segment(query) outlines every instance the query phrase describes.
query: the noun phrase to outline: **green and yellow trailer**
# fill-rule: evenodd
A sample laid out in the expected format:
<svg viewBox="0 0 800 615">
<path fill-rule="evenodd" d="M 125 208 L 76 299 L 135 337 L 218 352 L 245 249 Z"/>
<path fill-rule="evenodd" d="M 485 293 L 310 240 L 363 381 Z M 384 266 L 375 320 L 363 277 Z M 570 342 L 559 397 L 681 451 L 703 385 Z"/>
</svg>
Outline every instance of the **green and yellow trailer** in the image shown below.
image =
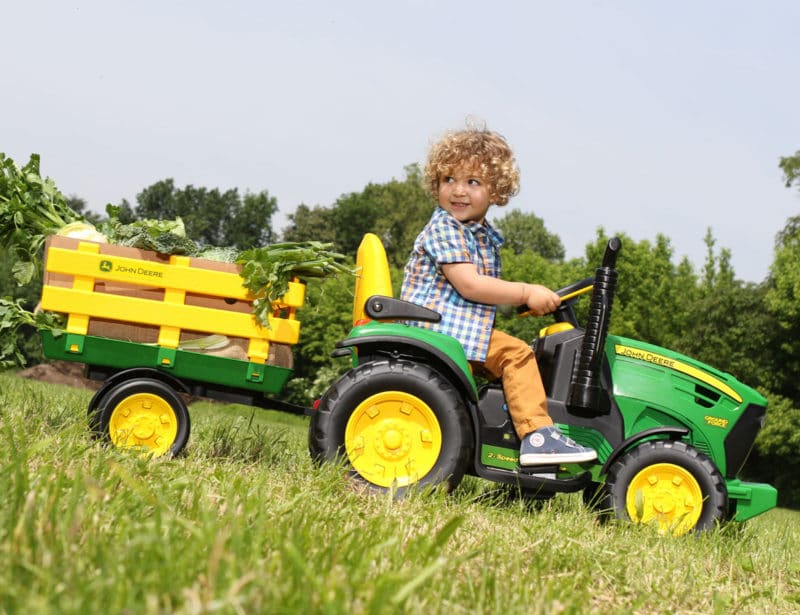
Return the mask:
<svg viewBox="0 0 800 615">
<path fill-rule="evenodd" d="M 178 255 L 167 256 L 145 250 L 52 235 L 46 243 L 41 309 L 66 315 L 64 332 L 41 331 L 45 357 L 85 364 L 87 377 L 103 382 L 88 406 L 91 430 L 116 445 L 141 447 L 156 455 L 180 453 L 189 438 L 190 422 L 186 399 L 196 396 L 304 414 L 307 409 L 275 399 L 291 376 L 293 367 L 291 347 L 299 341 L 300 323 L 295 314 L 305 300 L 305 285 L 298 280 L 290 282 L 288 292 L 274 303 L 266 326 L 256 320 L 252 307 L 253 298 L 244 286 L 237 265 Z"/>
</svg>

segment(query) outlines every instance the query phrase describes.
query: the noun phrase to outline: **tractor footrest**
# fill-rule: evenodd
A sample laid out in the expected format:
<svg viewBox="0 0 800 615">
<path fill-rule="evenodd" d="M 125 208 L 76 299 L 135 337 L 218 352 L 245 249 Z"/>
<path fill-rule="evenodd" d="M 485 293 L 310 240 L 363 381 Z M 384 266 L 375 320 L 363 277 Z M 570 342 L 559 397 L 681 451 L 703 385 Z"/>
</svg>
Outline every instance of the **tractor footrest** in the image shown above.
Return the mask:
<svg viewBox="0 0 800 615">
<path fill-rule="evenodd" d="M 521 474 L 529 476 L 534 476 L 549 479 L 555 479 L 559 469 L 559 465 L 537 465 L 533 466 L 520 466 L 518 471 Z"/>
</svg>

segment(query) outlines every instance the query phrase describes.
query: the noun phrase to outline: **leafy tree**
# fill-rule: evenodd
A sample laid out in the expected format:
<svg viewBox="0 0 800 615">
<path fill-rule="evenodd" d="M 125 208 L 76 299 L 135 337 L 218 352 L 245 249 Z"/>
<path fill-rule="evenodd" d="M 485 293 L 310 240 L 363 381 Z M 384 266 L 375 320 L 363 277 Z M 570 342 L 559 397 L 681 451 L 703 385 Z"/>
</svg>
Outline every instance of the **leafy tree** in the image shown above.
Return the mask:
<svg viewBox="0 0 800 615">
<path fill-rule="evenodd" d="M 777 391 L 800 404 L 800 343 L 800 217 L 792 217 L 777 237 L 774 259 L 770 269 L 769 289 L 766 295 L 766 302 L 769 310 L 777 321 L 779 333 L 779 343 L 775 350 L 781 360 L 782 367 Z"/>
<path fill-rule="evenodd" d="M 796 508 L 800 507 L 800 459 L 796 453 L 800 444 L 800 410 L 791 400 L 762 390 L 768 400 L 768 410 L 764 428 L 760 431 L 755 443 L 754 449 L 744 469 L 746 479 L 770 483 L 778 489 L 779 504 Z"/>
<path fill-rule="evenodd" d="M 778 323 L 777 334 L 773 350 L 781 366 L 776 391 L 793 400 L 796 405 L 800 405 L 800 328 L 800 216 L 793 216 L 788 219 L 784 227 L 776 234 L 774 257 L 767 283 L 769 287 L 766 297 L 767 307 Z M 783 172 L 786 187 L 796 186 L 800 189 L 800 150 L 792 156 L 780 158 L 779 166 Z"/>
<path fill-rule="evenodd" d="M 327 243 L 336 243 L 336 230 L 333 224 L 331 208 L 319 206 L 310 207 L 301 203 L 293 213 L 288 215 L 289 225 L 283 230 L 283 241 L 299 242 L 313 240 L 321 241 Z"/>
<path fill-rule="evenodd" d="M 690 263 L 684 258 L 677 266 L 672 262 L 673 250 L 669 239 L 659 233 L 654 244 L 647 240 L 636 242 L 623 233 L 617 233 L 622 242 L 622 249 L 617 263 L 618 281 L 610 328 L 612 333 L 671 348 L 678 336 L 683 334 L 689 321 L 688 307 L 698 298 L 697 280 Z M 609 238 L 601 227 L 594 243 L 587 246 L 586 257 L 592 272 L 601 262 Z"/>
<path fill-rule="evenodd" d="M 783 157 L 780 158 L 779 166 L 784 172 L 785 187 L 790 187 L 793 185 L 800 187 L 800 151 L 797 151 L 793 156 Z"/>
<path fill-rule="evenodd" d="M 127 199 L 123 199 L 118 206 L 117 217 L 121 224 L 128 224 L 132 222 L 137 219 L 133 208 Z"/>
<path fill-rule="evenodd" d="M 226 219 L 223 225 L 224 233 L 224 245 L 232 246 L 242 250 L 271 244 L 276 240 L 272 229 L 271 218 L 278 210 L 276 198 L 269 196 L 266 190 L 256 194 L 245 192 L 240 209 L 231 217 Z"/>
<path fill-rule="evenodd" d="M 777 385 L 781 369 L 776 354 L 772 350 L 775 338 L 776 322 L 765 308 L 766 285 L 737 282 L 718 284 L 700 297 L 690 308 L 690 324 L 681 336 L 676 337 L 674 349 L 730 373 L 751 386 L 773 388 Z"/>
<path fill-rule="evenodd" d="M 705 237 L 707 255 L 698 284 L 698 292 L 687 308 L 688 317 L 683 328 L 674 338 L 672 343 L 674 349 L 734 375 L 752 386 L 772 387 L 776 382 L 775 371 L 777 367 L 774 353 L 771 349 L 774 342 L 775 320 L 765 308 L 766 286 L 742 282 L 736 279 L 730 260 L 730 249 L 715 250 L 716 241 L 709 229 Z"/>
<path fill-rule="evenodd" d="M 102 215 L 88 210 L 86 200 L 81 198 L 76 195 L 71 195 L 65 198 L 65 201 L 68 207 L 78 214 L 82 215 L 89 223 L 96 225 L 101 221 Z"/>
<path fill-rule="evenodd" d="M 362 238 L 365 233 L 379 231 L 378 226 L 383 222 L 384 210 L 384 204 L 380 202 L 384 189 L 383 185 L 369 183 L 361 193 L 351 193 L 340 197 L 333 206 L 330 215 L 336 238 L 335 245 L 337 250 L 346 254 L 355 254 Z M 386 248 L 386 240 L 382 237 Z"/>
<path fill-rule="evenodd" d="M 379 236 L 383 242 L 390 263 L 396 266 L 404 265 L 416 237 L 429 218 L 434 208 L 433 202 L 421 184 L 421 172 L 416 164 L 405 167 L 406 177 L 403 181 L 394 179 L 382 184 L 370 183 L 362 191 L 342 195 L 331 207 L 301 205 L 289 218 L 290 224 L 283 234 L 286 241 L 301 241 L 313 239 L 333 242 L 336 250 L 345 254 L 354 255 L 365 233 L 371 232 Z"/>
<path fill-rule="evenodd" d="M 340 358 L 334 359 L 329 356 L 337 341 L 345 338 L 351 326 L 354 282 L 350 276 L 337 276 L 339 277 L 308 281 L 306 303 L 298 312 L 297 316 L 301 323 L 301 333 L 299 343 L 293 347 L 295 362 L 294 376 L 287 385 L 285 395 L 294 402 L 309 405 L 325 391 L 333 380 L 350 367 L 350 361 Z"/>
<path fill-rule="evenodd" d="M 679 349 L 734 375 L 752 386 L 774 388 L 778 383 L 781 370 L 775 348 L 777 343 L 775 318 L 766 308 L 767 284 L 746 284 L 735 278 L 730 261 L 730 251 L 723 248 L 718 255 L 714 251 L 714 241 L 709 230 L 706 239 L 708 255 L 703 271 L 702 293 L 691 309 L 689 334 L 679 340 Z"/>
<path fill-rule="evenodd" d="M 521 254 L 527 250 L 531 250 L 549 260 L 556 261 L 563 261 L 565 254 L 565 249 L 560 239 L 557 235 L 549 233 L 545 228 L 544 221 L 533 213 L 523 213 L 515 209 L 510 211 L 503 217 L 495 221 L 495 225 L 502 234 L 505 241 L 504 246 L 517 254 Z"/>
<path fill-rule="evenodd" d="M 136 196 L 137 204 L 134 209 L 135 218 L 165 219 L 173 219 L 186 212 L 180 211 L 176 197 L 176 190 L 173 179 L 167 179 L 158 182 L 144 189 Z"/>
<path fill-rule="evenodd" d="M 734 273 L 730 262 L 731 258 L 731 253 L 729 249 L 723 248 L 718 255 L 715 251 L 716 240 L 713 236 L 711 228 L 708 228 L 704 240 L 707 248 L 706 259 L 702 272 L 702 281 L 703 289 L 707 291 L 711 291 L 718 285 L 729 285 L 733 283 L 734 279 Z"/>
<path fill-rule="evenodd" d="M 136 218 L 173 219 L 179 217 L 183 219 L 187 235 L 202 246 L 232 246 L 242 249 L 270 243 L 273 237 L 271 218 L 278 208 L 276 200 L 265 191 L 255 194 L 247 194 L 242 198 L 236 188 L 221 192 L 217 189 L 196 188 L 190 185 L 177 190 L 172 179 L 166 179 L 146 188 L 137 195 L 137 205 L 133 211 Z"/>
<path fill-rule="evenodd" d="M 406 179 L 402 182 L 393 180 L 387 184 L 384 196 L 381 200 L 385 208 L 385 215 L 382 226 L 379 226 L 379 234 L 382 238 L 387 249 L 390 264 L 401 268 L 404 267 L 416 239 L 422 229 L 428 221 L 435 208 L 435 201 L 424 189 L 422 181 L 422 172 L 417 164 L 405 166 Z"/>
<path fill-rule="evenodd" d="M 332 209 L 332 219 L 336 232 L 336 246 L 343 253 L 354 255 L 364 234 L 370 232 L 377 234 L 382 240 L 390 263 L 399 266 L 404 265 L 416 237 L 428 220 L 434 208 L 433 202 L 422 186 L 421 173 L 417 165 L 410 165 L 405 168 L 406 176 L 404 181 L 393 179 L 384 184 L 369 184 L 362 192 L 345 195 L 338 199 Z"/>
</svg>

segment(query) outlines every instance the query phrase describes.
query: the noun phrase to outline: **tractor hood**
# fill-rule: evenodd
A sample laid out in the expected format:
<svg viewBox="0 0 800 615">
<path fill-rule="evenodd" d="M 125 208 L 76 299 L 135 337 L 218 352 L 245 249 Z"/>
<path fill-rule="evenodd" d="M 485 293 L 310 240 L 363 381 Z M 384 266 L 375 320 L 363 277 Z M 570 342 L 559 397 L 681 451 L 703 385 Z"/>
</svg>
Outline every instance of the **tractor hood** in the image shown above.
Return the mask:
<svg viewBox="0 0 800 615">
<path fill-rule="evenodd" d="M 608 355 L 614 364 L 621 359 L 627 361 L 632 360 L 669 374 L 676 379 L 686 379 L 701 387 L 706 387 L 712 393 L 712 397 L 722 394 L 737 405 L 744 403 L 754 403 L 766 406 L 767 400 L 757 391 L 728 374 L 692 358 L 670 350 L 635 340 L 609 335 L 606 346 Z"/>
<path fill-rule="evenodd" d="M 692 434 L 692 444 L 715 460 L 724 476 L 731 479 L 742 469 L 765 418 L 767 400 L 757 391 L 728 374 L 679 353 L 631 339 L 608 335 L 606 346 L 606 354 L 612 374 L 615 400 L 626 416 L 626 436 L 651 428 L 669 425 L 689 427 Z"/>
</svg>

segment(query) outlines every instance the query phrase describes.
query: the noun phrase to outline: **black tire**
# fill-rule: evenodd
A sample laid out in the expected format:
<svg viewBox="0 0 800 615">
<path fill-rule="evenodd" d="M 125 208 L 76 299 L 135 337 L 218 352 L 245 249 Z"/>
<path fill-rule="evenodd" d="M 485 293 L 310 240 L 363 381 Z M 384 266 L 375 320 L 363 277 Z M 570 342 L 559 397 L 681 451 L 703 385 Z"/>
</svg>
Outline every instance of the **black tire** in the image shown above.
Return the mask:
<svg viewBox="0 0 800 615">
<path fill-rule="evenodd" d="M 604 508 L 603 507 L 608 505 L 606 492 L 603 484 L 592 482 L 584 488 L 582 492 L 582 499 L 584 504 L 589 510 L 597 512 L 603 512 Z"/>
<path fill-rule="evenodd" d="M 170 386 L 160 381 L 146 378 L 136 378 L 122 382 L 106 391 L 99 399 L 93 399 L 90 406 L 89 421 L 90 428 L 95 435 L 108 443 L 120 448 L 139 447 L 154 456 L 168 455 L 177 456 L 187 443 L 190 432 L 190 420 L 187 407 L 180 395 Z"/>
<path fill-rule="evenodd" d="M 724 480 L 717 468 L 707 456 L 683 442 L 659 440 L 643 443 L 625 454 L 610 467 L 604 489 L 606 497 L 600 507 L 612 510 L 618 518 L 644 523 L 654 521 L 658 523 L 660 532 L 677 535 L 709 529 L 725 518 L 728 510 L 728 496 Z"/>
<path fill-rule="evenodd" d="M 316 412 L 312 415 L 309 433 L 309 452 L 315 461 L 323 462 L 343 459 L 351 476 L 378 491 L 392 490 L 398 495 L 403 495 L 407 489 L 445 484 L 450 491 L 461 482 L 472 451 L 473 440 L 471 424 L 461 397 L 448 380 L 430 366 L 405 360 L 382 360 L 360 365 L 340 377 L 323 396 Z"/>
</svg>

